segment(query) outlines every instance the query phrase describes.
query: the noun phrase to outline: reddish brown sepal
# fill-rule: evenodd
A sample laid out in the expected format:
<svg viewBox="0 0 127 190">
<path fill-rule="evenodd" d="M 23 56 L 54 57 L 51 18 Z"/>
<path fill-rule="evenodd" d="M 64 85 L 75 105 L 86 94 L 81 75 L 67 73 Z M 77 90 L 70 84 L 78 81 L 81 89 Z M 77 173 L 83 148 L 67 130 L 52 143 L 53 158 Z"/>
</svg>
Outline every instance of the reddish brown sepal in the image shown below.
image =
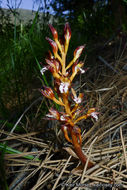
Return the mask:
<svg viewBox="0 0 127 190">
<path fill-rule="evenodd" d="M 64 34 L 65 40 L 69 41 L 71 37 L 71 31 L 68 21 L 65 25 L 64 30 Z"/>
<path fill-rule="evenodd" d="M 48 120 L 59 120 L 60 119 L 60 115 L 58 111 L 52 108 L 49 109 L 49 114 L 45 115 L 50 119 Z"/>
<path fill-rule="evenodd" d="M 56 54 L 58 50 L 58 46 L 57 46 L 56 42 L 47 37 L 46 38 L 46 39 L 49 43 L 51 46 L 53 50 L 53 53 Z"/>
<path fill-rule="evenodd" d="M 80 56 L 82 52 L 85 47 L 84 45 L 82 46 L 80 46 L 75 49 L 74 54 L 75 59 L 77 60 Z"/>
<path fill-rule="evenodd" d="M 46 97 L 50 99 L 53 99 L 54 98 L 54 94 L 52 89 L 49 87 L 44 87 L 44 90 L 41 89 L 40 92 Z"/>
<path fill-rule="evenodd" d="M 58 39 L 58 34 L 55 28 L 50 24 L 49 23 L 49 27 L 52 33 L 54 39 Z"/>
</svg>

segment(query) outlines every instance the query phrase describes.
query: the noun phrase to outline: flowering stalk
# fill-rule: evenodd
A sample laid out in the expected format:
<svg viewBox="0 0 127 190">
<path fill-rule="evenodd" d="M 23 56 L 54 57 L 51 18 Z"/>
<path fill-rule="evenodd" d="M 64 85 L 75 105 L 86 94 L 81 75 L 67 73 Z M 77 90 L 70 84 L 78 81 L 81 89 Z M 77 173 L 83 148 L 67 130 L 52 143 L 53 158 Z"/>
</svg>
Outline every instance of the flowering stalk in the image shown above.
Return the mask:
<svg viewBox="0 0 127 190">
<path fill-rule="evenodd" d="M 98 112 L 95 111 L 95 108 L 91 108 L 84 114 L 82 114 L 83 110 L 81 109 L 81 105 L 83 97 L 83 94 L 81 93 L 77 96 L 76 92 L 72 87 L 72 82 L 75 77 L 79 72 L 84 74 L 86 70 L 82 68 L 84 64 L 83 62 L 79 62 L 79 58 L 85 47 L 84 45 L 77 47 L 74 52 L 74 56 L 72 60 L 67 66 L 66 63 L 66 57 L 71 37 L 71 31 L 70 27 L 68 23 L 66 23 L 64 29 L 64 43 L 62 39 L 58 39 L 58 34 L 55 28 L 51 25 L 48 26 L 50 27 L 54 40 L 54 41 L 49 38 L 46 38 L 50 45 L 51 45 L 53 54 L 50 51 L 48 58 L 46 58 L 46 61 L 47 65 L 41 69 L 42 76 L 46 70 L 48 70 L 52 73 L 54 80 L 54 87 L 53 91 L 50 87 L 43 87 L 45 88 L 40 90 L 43 95 L 47 98 L 51 99 L 52 100 L 57 104 L 61 106 L 63 112 L 60 112 L 52 108 L 49 109 L 49 114 L 45 115 L 51 120 L 58 120 L 61 124 L 61 130 L 62 130 L 67 141 L 73 144 L 75 152 L 83 164 L 85 164 L 87 159 L 87 158 L 83 153 L 81 147 L 82 143 L 81 132 L 80 128 L 77 125 L 78 122 L 83 119 L 86 119 L 91 116 L 97 120 L 98 118 Z M 93 163 L 89 160 L 88 165 L 89 168 L 93 166 Z M 56 92 L 58 96 L 56 99 L 55 95 L 55 91 Z"/>
</svg>

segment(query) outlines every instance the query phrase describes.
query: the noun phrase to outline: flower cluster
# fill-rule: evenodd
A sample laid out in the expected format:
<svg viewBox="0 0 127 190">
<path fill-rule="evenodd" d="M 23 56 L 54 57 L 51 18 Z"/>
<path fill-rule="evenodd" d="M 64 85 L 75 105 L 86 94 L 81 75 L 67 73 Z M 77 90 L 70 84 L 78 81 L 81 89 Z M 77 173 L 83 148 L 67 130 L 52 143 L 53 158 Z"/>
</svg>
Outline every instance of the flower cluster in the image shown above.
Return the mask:
<svg viewBox="0 0 127 190">
<path fill-rule="evenodd" d="M 85 73 L 87 69 L 83 69 L 83 67 L 84 63 L 78 60 L 83 51 L 85 47 L 85 45 L 80 46 L 76 48 L 73 55 L 73 59 L 72 59 L 67 66 L 66 62 L 66 58 L 70 40 L 71 38 L 71 31 L 70 27 L 68 23 L 66 23 L 64 29 L 64 33 L 62 38 L 58 38 L 58 34 L 56 29 L 51 25 L 48 26 L 50 27 L 54 40 L 47 38 L 46 38 L 52 48 L 52 54 L 49 50 L 48 58 L 46 58 L 46 61 L 47 65 L 42 68 L 41 71 L 42 75 L 43 75 L 45 71 L 49 70 L 52 74 L 54 79 L 54 87 L 53 91 L 50 87 L 44 87 L 44 89 L 41 89 L 41 93 L 47 98 L 51 99 L 52 100 L 57 104 L 61 106 L 63 112 L 61 112 L 53 108 L 49 108 L 49 112 L 46 116 L 50 119 L 58 120 L 61 124 L 61 128 L 67 141 L 72 143 L 74 145 L 75 151 L 78 156 L 83 163 L 87 162 L 86 161 L 85 154 L 83 159 L 83 154 L 81 150 L 82 139 L 81 138 L 81 131 L 77 124 L 80 120 L 85 119 L 86 119 L 91 116 L 92 117 L 96 120 L 98 119 L 98 112 L 95 111 L 95 108 L 90 108 L 83 116 L 82 114 L 83 110 L 81 105 L 83 98 L 83 93 L 79 93 L 77 96 L 75 89 L 72 86 L 72 82 L 75 77 L 78 73 Z M 57 94 L 57 97 L 54 95 Z"/>
</svg>

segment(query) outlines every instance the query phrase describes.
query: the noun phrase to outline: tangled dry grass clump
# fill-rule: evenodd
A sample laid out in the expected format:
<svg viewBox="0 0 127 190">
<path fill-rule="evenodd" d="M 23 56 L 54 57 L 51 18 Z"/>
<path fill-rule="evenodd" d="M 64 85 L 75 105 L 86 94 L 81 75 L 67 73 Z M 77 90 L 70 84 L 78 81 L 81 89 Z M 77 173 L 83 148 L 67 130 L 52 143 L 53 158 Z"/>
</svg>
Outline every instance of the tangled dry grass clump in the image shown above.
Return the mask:
<svg viewBox="0 0 127 190">
<path fill-rule="evenodd" d="M 31 126 L 29 125 L 35 126 L 33 132 L 26 131 L 24 134 L 15 133 L 15 129 L 18 124 L 23 125 L 20 117 L 10 134 L 5 130 L 6 122 L 0 131 L 1 138 L 0 142 L 6 142 L 9 147 L 14 148 L 20 152 L 12 154 L 6 153 L 4 156 L 4 161 L 6 173 L 6 177 L 10 190 L 23 189 L 40 190 L 45 189 L 59 189 L 63 190 L 65 189 L 69 190 L 84 189 L 127 189 L 127 158 L 126 154 L 127 144 L 127 86 L 126 82 L 127 78 L 126 71 L 123 71 L 121 65 L 126 65 L 126 55 L 119 60 L 119 65 L 117 68 L 118 73 L 114 73 L 109 67 L 108 74 L 106 68 L 101 72 L 99 62 L 96 68 L 91 69 L 88 78 L 93 79 L 93 75 L 96 75 L 96 81 L 94 77 L 94 83 L 90 80 L 82 78 L 80 86 L 86 95 L 88 104 L 99 108 L 100 114 L 99 119 L 96 123 L 94 120 L 81 123 L 83 145 L 82 146 L 83 151 L 88 159 L 84 167 L 82 166 L 73 149 L 73 146 L 63 140 L 63 136 L 57 123 L 53 123 L 50 127 L 48 121 L 45 125 L 43 121 L 38 124 L 40 128 L 34 123 L 35 119 L 30 121 L 26 112 L 22 117 L 27 117 L 27 121 L 26 125 Z M 87 170 L 87 166 L 90 159 L 94 162 L 94 166 Z M 40 105 L 38 105 L 37 112 L 34 114 L 36 119 L 40 109 Z M 97 76 L 95 73 L 98 71 Z M 57 147 L 55 148 L 54 143 Z M 42 101 L 43 104 L 44 99 Z"/>
</svg>

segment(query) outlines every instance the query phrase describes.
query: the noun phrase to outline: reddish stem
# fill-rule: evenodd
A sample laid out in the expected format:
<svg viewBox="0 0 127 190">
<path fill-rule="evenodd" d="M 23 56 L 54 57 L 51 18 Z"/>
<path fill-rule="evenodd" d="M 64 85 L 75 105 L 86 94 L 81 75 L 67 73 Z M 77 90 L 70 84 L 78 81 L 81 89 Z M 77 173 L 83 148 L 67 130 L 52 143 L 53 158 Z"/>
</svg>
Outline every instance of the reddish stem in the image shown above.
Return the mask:
<svg viewBox="0 0 127 190">
<path fill-rule="evenodd" d="M 77 155 L 83 164 L 86 164 L 87 158 L 83 153 L 80 145 L 78 142 L 77 136 L 75 134 L 73 130 L 71 130 L 71 133 L 72 141 L 76 155 Z M 94 164 L 90 161 L 89 160 L 87 168 L 90 168 L 94 166 Z"/>
</svg>

